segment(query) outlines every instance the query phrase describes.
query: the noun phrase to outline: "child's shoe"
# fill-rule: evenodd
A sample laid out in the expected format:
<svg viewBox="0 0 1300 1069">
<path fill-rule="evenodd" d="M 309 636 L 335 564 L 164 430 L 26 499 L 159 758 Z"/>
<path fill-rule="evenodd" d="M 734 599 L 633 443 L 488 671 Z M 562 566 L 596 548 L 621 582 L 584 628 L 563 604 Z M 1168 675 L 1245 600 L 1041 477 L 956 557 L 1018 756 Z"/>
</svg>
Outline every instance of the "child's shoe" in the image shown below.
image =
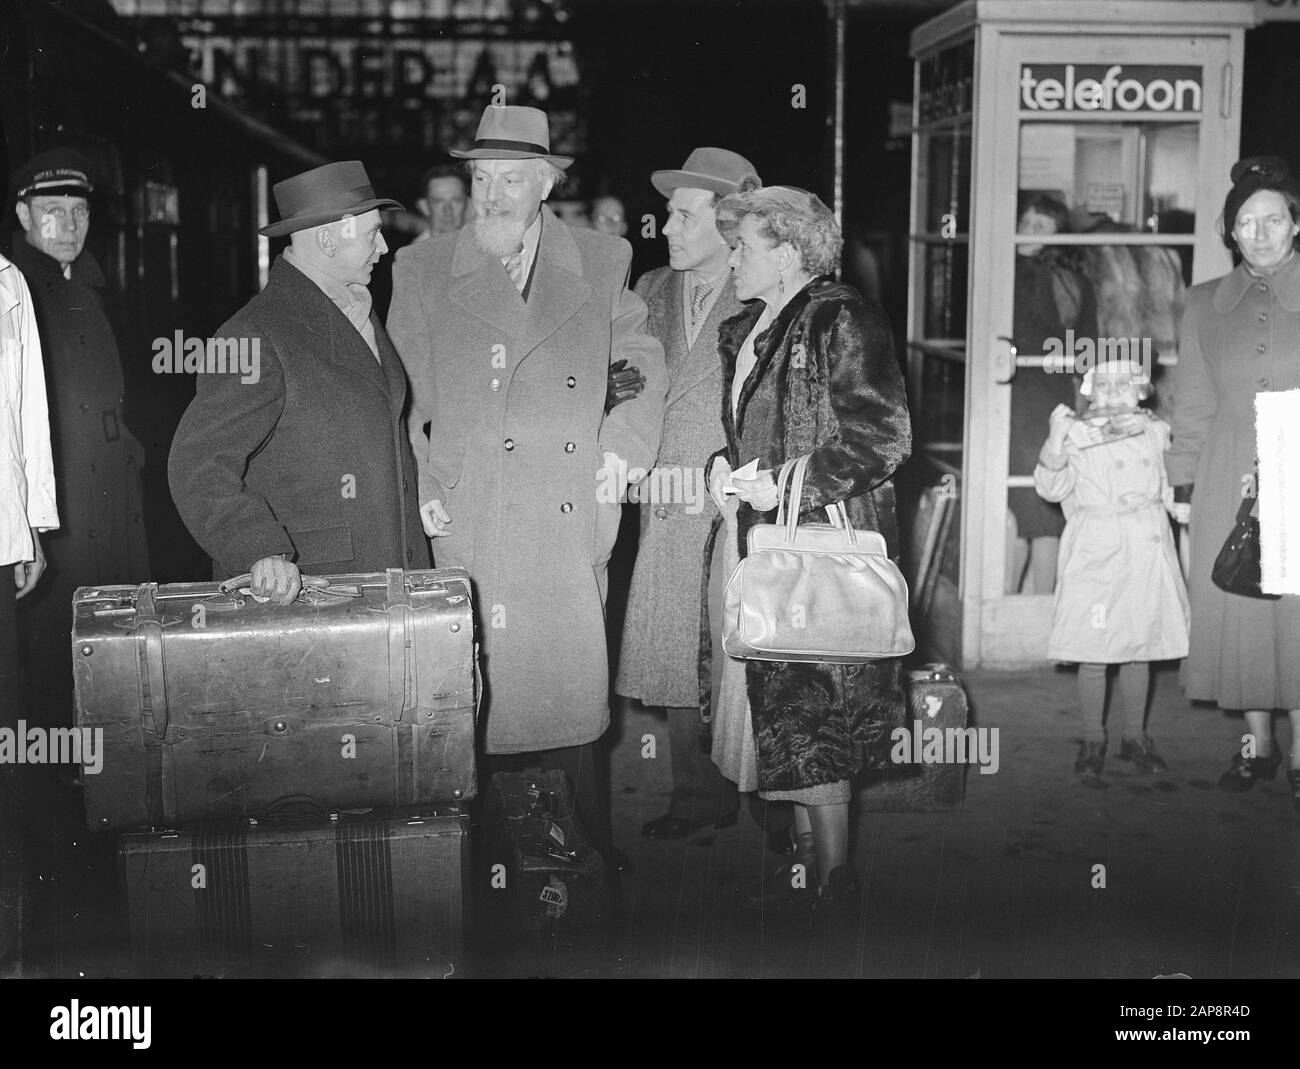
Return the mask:
<svg viewBox="0 0 1300 1069">
<path fill-rule="evenodd" d="M 1144 734 L 1135 739 L 1122 739 L 1121 748 L 1117 756 L 1120 760 L 1132 761 L 1141 771 L 1151 773 L 1163 773 L 1168 768 L 1162 758 L 1156 753 L 1151 739 Z"/>
<path fill-rule="evenodd" d="M 1074 767 L 1075 773 L 1084 785 L 1094 788 L 1104 788 L 1108 786 L 1101 777 L 1106 743 L 1083 741 L 1080 746 Z"/>
<path fill-rule="evenodd" d="M 1275 778 L 1280 762 L 1280 754 L 1276 746 L 1268 756 L 1247 758 L 1239 752 L 1235 754 L 1230 769 L 1219 778 L 1218 785 L 1220 789 L 1233 793 L 1239 793 L 1250 789 L 1258 779 L 1271 780 Z"/>
</svg>

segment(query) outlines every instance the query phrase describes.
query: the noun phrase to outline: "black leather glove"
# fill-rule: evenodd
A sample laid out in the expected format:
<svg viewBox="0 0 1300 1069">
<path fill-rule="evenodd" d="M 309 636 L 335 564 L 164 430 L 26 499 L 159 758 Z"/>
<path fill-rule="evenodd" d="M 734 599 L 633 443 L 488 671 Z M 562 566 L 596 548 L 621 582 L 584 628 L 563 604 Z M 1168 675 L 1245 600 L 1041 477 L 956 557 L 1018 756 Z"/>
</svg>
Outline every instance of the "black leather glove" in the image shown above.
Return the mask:
<svg viewBox="0 0 1300 1069">
<path fill-rule="evenodd" d="M 646 381 L 636 366 L 628 367 L 625 357 L 609 365 L 609 371 L 605 409 L 607 415 L 618 405 L 639 395 L 645 388 Z"/>
</svg>

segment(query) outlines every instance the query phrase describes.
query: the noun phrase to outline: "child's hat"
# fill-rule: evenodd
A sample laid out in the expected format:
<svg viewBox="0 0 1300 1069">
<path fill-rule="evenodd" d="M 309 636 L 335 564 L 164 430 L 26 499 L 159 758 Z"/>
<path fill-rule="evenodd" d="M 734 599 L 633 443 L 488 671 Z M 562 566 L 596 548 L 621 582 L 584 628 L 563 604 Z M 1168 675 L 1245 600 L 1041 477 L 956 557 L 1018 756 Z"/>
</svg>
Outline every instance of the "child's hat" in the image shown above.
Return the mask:
<svg viewBox="0 0 1300 1069">
<path fill-rule="evenodd" d="M 1109 377 L 1126 378 L 1139 387 L 1141 396 L 1146 397 L 1149 392 L 1151 380 L 1150 371 L 1144 362 L 1127 357 L 1113 357 L 1104 360 L 1085 372 L 1080 389 L 1081 397 L 1092 397 L 1095 374 L 1100 373 Z"/>
</svg>

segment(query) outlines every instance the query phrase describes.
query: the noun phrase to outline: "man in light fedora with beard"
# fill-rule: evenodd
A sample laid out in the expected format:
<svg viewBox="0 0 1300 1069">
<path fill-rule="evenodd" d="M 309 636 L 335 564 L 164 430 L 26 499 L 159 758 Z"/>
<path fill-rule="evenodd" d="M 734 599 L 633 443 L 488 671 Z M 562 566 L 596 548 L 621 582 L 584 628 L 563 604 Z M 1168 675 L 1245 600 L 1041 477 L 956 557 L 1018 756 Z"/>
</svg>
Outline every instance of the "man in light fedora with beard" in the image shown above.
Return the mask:
<svg viewBox="0 0 1300 1069">
<path fill-rule="evenodd" d="M 429 567 L 429 556 L 415 497 L 415 472 L 403 415 L 408 390 L 401 362 L 372 308 L 367 287 L 373 266 L 386 251 L 379 211 L 401 207 L 396 201 L 376 197 L 361 162 L 346 161 L 326 165 L 276 184 L 273 191 L 282 219 L 259 232 L 271 237 L 290 235 L 291 245 L 273 264 L 267 286 L 219 329 L 215 337 L 246 343 L 256 362 L 253 375 L 241 370 L 198 374 L 197 393 L 176 431 L 169 460 L 169 479 L 176 506 L 194 538 L 212 558 L 217 578 L 252 572 L 251 592 L 288 605 L 301 590 L 301 576 Z"/>
<path fill-rule="evenodd" d="M 403 249 L 396 257 L 389 329 L 412 382 L 411 427 L 419 471 L 421 513 L 438 566 L 465 566 L 474 578 L 484 666 L 486 772 L 535 766 L 566 771 L 575 788 L 575 803 L 597 846 L 610 856 L 609 816 L 594 745 L 609 725 L 609 684 L 604 611 L 608 564 L 618 530 L 623 479 L 629 469 L 649 469 L 656 459 L 667 380 L 661 344 L 645 332 L 646 305 L 626 287 L 632 249 L 623 238 L 567 227 L 543 203 L 573 159 L 550 153 L 547 115 L 533 107 L 487 107 L 472 148 L 451 154 L 469 161 L 474 225 Z M 641 371 L 645 390 L 605 413 L 610 365 L 622 360 Z"/>
</svg>

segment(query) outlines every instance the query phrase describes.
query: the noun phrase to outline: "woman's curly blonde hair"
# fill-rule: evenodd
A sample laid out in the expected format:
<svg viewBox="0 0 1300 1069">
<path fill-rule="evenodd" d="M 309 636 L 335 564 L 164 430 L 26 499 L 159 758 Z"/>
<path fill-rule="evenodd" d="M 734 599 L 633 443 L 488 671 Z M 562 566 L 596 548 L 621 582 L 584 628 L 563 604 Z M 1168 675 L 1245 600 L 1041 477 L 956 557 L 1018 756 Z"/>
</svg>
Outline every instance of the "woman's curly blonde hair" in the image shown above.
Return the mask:
<svg viewBox="0 0 1300 1069">
<path fill-rule="evenodd" d="M 716 207 L 717 227 L 724 238 L 731 244 L 742 219 L 749 214 L 759 219 L 759 233 L 774 246 L 788 243 L 799 256 L 802 269 L 814 276 L 828 274 L 838 269 L 843 242 L 841 230 L 829 208 L 814 194 L 796 187 L 780 186 L 757 188 L 757 179 L 741 181 L 737 193 L 725 197 Z"/>
</svg>

